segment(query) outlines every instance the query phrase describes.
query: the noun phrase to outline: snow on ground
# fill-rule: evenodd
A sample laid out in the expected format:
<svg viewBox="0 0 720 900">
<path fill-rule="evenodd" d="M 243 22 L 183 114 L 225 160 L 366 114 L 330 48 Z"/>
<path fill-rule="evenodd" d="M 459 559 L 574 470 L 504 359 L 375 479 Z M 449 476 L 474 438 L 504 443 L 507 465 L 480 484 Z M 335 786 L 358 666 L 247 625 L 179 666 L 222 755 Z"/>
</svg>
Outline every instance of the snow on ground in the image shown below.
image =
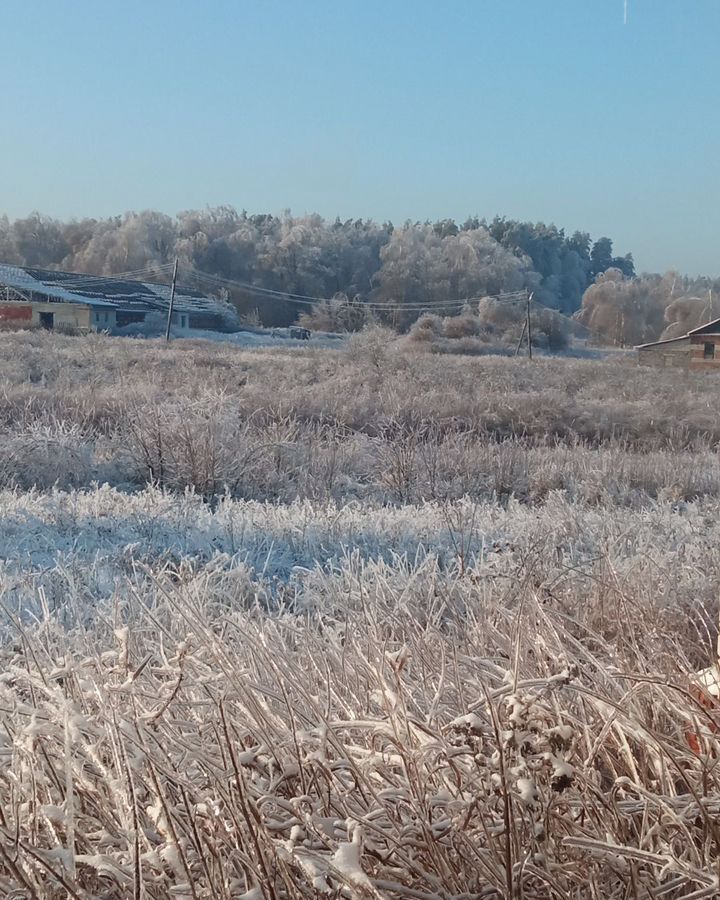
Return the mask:
<svg viewBox="0 0 720 900">
<path fill-rule="evenodd" d="M 291 338 L 289 328 L 279 328 L 275 329 L 265 329 L 257 332 L 243 331 L 228 333 L 195 330 L 186 336 L 193 338 L 231 344 L 237 347 L 257 348 L 266 347 L 322 347 L 326 348 L 341 347 L 346 339 L 346 335 L 320 332 L 313 332 L 307 341 Z"/>
<path fill-rule="evenodd" d="M 451 504 L 428 502 L 400 507 L 298 500 L 287 504 L 222 498 L 213 509 L 194 494 L 177 495 L 150 488 L 133 494 L 102 486 L 83 492 L 0 492 L 0 587 L 12 592 L 17 610 L 36 609 L 39 586 L 75 580 L 88 596 L 106 597 L 138 569 L 188 564 L 195 568 L 243 569 L 254 583 L 289 585 L 300 590 L 313 570 L 337 574 L 350 558 L 365 565 L 376 560 L 406 574 L 430 559 L 443 570 L 474 567 L 480 589 L 496 591 L 500 583 L 520 579 L 531 561 L 551 577 L 566 577 L 569 571 L 592 568 L 598 558 L 607 557 L 619 573 L 645 571 L 643 577 L 652 578 L 660 597 L 676 598 L 681 576 L 685 595 L 707 597 L 720 580 L 720 532 L 710 500 L 675 508 L 663 503 L 640 510 L 609 510 L 552 495 L 542 507 L 463 500 Z"/>
<path fill-rule="evenodd" d="M 205 340 L 217 343 L 229 344 L 235 347 L 248 349 L 272 347 L 277 348 L 341 348 L 347 339 L 347 335 L 321 332 L 312 332 L 308 341 L 290 337 L 290 328 L 277 328 L 275 329 L 260 329 L 256 331 L 242 331 L 227 333 L 197 329 L 184 332 L 174 329 L 172 333 L 174 338 Z M 125 329 L 124 333 L 131 333 L 131 329 Z M 137 334 L 141 336 L 141 330 L 137 329 Z"/>
<path fill-rule="evenodd" d="M 530 543 L 538 522 L 536 509 L 513 503 L 506 508 L 493 502 L 477 503 L 468 499 L 449 505 L 433 502 L 397 507 L 299 500 L 286 504 L 223 498 L 214 509 L 191 493 L 180 496 L 152 488 L 128 494 L 105 485 L 94 490 L 77 492 L 0 492 L 0 560 L 14 568 L 53 564 L 59 555 L 85 559 L 117 554 L 133 545 L 143 557 L 154 558 L 170 553 L 176 557 L 206 559 L 218 552 L 242 557 L 251 567 L 269 569 L 277 577 L 287 577 L 293 568 L 335 563 L 350 549 L 364 557 L 415 558 L 431 552 L 445 560 L 457 554 L 459 540 L 466 542 L 465 555 L 484 558 L 489 552 Z M 597 548 L 601 519 L 608 518 L 590 507 L 574 506 L 557 497 L 553 506 L 552 537 L 572 555 L 592 553 Z M 630 515 L 645 522 L 662 517 L 674 529 L 687 527 L 686 516 L 660 509 Z M 627 548 L 633 537 L 624 538 Z"/>
</svg>

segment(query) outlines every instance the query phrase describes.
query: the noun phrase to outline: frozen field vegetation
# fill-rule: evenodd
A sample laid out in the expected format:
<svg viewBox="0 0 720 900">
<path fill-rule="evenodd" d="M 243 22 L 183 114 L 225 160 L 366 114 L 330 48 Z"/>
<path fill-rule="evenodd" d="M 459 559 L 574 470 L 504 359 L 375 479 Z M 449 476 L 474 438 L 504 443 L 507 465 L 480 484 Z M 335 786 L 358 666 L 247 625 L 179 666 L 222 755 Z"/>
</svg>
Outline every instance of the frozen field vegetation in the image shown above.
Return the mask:
<svg viewBox="0 0 720 900">
<path fill-rule="evenodd" d="M 414 898 L 420 900 L 487 898 L 711 898 L 720 894 L 720 777 L 712 713 L 690 689 L 689 674 L 714 662 L 720 579 L 717 377 L 639 370 L 624 362 L 438 357 L 391 344 L 381 332 L 367 332 L 340 350 L 304 348 L 245 350 L 195 341 L 173 343 L 35 334 L 3 335 L 0 359 L 0 895 L 19 898 Z"/>
</svg>

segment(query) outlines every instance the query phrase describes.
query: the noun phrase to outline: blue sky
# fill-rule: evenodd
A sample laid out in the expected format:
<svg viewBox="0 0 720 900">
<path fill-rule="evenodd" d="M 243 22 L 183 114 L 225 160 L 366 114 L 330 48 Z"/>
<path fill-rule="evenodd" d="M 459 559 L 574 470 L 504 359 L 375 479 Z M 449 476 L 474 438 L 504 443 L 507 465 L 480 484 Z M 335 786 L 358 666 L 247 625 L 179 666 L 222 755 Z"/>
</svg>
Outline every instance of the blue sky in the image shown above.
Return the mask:
<svg viewBox="0 0 720 900">
<path fill-rule="evenodd" d="M 19 217 L 35 209 L 62 218 L 154 208 L 167 212 L 226 203 L 255 212 L 284 210 L 393 220 L 503 214 L 611 235 L 617 252 L 633 251 L 640 269 L 720 274 L 720 0 L 629 0 L 628 24 L 623 24 L 623 0 L 357 0 L 204 0 L 123 0 L 0 0 L 3 41 L 0 98 L 0 212 Z"/>
</svg>

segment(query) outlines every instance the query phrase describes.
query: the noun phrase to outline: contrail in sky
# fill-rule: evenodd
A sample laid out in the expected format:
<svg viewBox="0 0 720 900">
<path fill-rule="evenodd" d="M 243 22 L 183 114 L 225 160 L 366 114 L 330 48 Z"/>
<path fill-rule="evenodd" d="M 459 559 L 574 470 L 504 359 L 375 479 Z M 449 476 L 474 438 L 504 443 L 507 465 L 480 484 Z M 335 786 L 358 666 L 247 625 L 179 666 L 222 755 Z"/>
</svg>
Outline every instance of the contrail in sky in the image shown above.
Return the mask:
<svg viewBox="0 0 720 900">
<path fill-rule="evenodd" d="M 624 0 L 624 25 L 627 25 L 628 19 L 628 0 Z"/>
</svg>

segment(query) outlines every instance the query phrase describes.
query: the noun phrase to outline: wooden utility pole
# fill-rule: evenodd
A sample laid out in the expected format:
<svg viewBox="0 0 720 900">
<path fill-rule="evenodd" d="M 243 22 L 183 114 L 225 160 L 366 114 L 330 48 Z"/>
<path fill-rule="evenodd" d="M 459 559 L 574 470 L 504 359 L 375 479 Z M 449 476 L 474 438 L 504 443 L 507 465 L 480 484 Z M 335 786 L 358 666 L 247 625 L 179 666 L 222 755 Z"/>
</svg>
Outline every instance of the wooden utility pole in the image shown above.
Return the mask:
<svg viewBox="0 0 720 900">
<path fill-rule="evenodd" d="M 518 355 L 524 339 L 527 327 L 527 316 L 523 322 L 522 331 L 515 350 L 514 356 L 517 357 Z"/>
<path fill-rule="evenodd" d="M 178 266 L 178 259 L 176 256 L 174 264 L 170 296 L 167 322 L 165 340 L 169 343 L 174 303 Z"/>
<path fill-rule="evenodd" d="M 535 292 L 530 292 L 527 299 L 526 316 L 527 339 L 528 343 L 528 357 L 531 361 L 533 357 L 532 352 L 532 339 L 531 316 L 530 312 L 531 308 L 531 303 Z"/>
</svg>

